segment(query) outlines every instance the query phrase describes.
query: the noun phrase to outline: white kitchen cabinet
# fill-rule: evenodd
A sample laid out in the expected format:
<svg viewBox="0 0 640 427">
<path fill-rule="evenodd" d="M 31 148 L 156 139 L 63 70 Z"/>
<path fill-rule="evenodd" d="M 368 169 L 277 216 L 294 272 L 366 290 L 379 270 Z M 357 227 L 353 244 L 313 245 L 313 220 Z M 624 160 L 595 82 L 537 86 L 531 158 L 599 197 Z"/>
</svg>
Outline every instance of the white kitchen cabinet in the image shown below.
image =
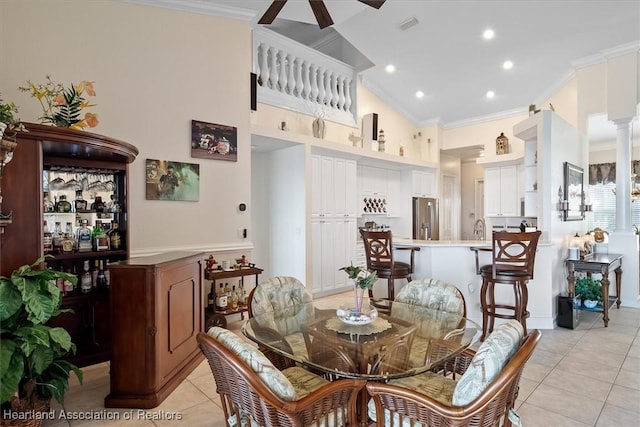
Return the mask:
<svg viewBox="0 0 640 427">
<path fill-rule="evenodd" d="M 510 166 L 494 167 L 485 168 L 485 181 L 484 185 L 485 191 L 485 215 L 490 217 L 493 216 L 519 216 L 519 205 L 518 168 L 515 164 Z"/>
<path fill-rule="evenodd" d="M 437 197 L 436 186 L 436 180 L 435 171 L 415 170 L 412 173 L 412 193 L 414 197 Z"/>
<path fill-rule="evenodd" d="M 312 288 L 314 293 L 322 292 L 346 286 L 346 275 L 338 269 L 356 262 L 356 218 L 313 218 L 312 223 L 312 254 L 313 284 Z"/>
<path fill-rule="evenodd" d="M 367 166 L 361 166 L 361 191 L 363 195 L 380 196 L 386 196 L 387 192 L 387 170 L 382 168 Z"/>
<path fill-rule="evenodd" d="M 390 217 L 397 217 L 401 216 L 402 184 L 402 175 L 400 171 L 394 170 L 387 170 L 387 212 Z"/>
<path fill-rule="evenodd" d="M 312 288 L 314 293 L 334 289 L 335 287 L 335 261 L 334 257 L 336 236 L 334 219 L 314 218 L 312 221 L 312 261 L 313 279 Z"/>
<path fill-rule="evenodd" d="M 356 161 L 320 155 L 311 155 L 312 173 L 312 217 L 323 217 L 344 216 L 353 217 L 357 216 L 357 209 L 359 197 L 357 195 L 357 168 Z"/>
</svg>

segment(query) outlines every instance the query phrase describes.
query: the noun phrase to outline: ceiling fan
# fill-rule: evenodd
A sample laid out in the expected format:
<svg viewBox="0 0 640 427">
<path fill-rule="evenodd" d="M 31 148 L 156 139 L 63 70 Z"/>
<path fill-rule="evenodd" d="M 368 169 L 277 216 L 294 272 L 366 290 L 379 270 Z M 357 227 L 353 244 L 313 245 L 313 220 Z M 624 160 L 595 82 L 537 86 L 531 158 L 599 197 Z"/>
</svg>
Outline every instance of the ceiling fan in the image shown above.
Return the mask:
<svg viewBox="0 0 640 427">
<path fill-rule="evenodd" d="M 319 26 L 321 29 L 333 25 L 333 21 L 323 0 L 309 0 L 309 2 Z M 277 16 L 288 0 L 274 0 L 258 22 L 260 24 L 271 24 Z M 358 1 L 372 7 L 379 9 L 384 4 L 386 0 L 356 0 Z"/>
</svg>

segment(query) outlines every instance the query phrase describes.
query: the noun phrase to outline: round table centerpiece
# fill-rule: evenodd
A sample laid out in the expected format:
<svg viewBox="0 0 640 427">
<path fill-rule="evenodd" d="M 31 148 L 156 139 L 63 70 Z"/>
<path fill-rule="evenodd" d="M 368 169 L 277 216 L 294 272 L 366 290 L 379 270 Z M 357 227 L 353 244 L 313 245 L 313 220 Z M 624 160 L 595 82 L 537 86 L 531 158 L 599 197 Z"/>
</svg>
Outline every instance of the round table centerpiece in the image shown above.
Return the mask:
<svg viewBox="0 0 640 427">
<path fill-rule="evenodd" d="M 362 307 L 359 311 L 345 304 L 340 306 L 336 312 L 338 318 L 344 323 L 350 325 L 366 325 L 371 323 L 379 316 L 376 308 L 372 306 Z"/>
</svg>

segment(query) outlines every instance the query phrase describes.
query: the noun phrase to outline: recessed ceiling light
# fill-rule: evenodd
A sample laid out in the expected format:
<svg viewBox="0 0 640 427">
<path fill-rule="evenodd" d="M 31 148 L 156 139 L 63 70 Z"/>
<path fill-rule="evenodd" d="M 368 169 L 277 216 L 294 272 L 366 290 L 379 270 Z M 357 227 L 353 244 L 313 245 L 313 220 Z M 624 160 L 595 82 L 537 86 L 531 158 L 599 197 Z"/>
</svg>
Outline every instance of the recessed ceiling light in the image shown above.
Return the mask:
<svg viewBox="0 0 640 427">
<path fill-rule="evenodd" d="M 415 94 L 416 97 L 419 98 L 419 99 L 424 97 L 424 92 L 420 91 L 417 91 Z"/>
<path fill-rule="evenodd" d="M 513 62 L 509 60 L 508 60 L 503 63 L 503 68 L 506 70 L 512 69 L 513 67 Z"/>
<path fill-rule="evenodd" d="M 395 66 L 392 64 L 388 64 L 385 68 L 385 70 L 389 73 L 393 73 L 395 70 Z"/>
<path fill-rule="evenodd" d="M 493 30 L 492 29 L 488 29 L 483 32 L 483 38 L 487 40 L 494 38 L 495 34 Z"/>
<path fill-rule="evenodd" d="M 495 97 L 495 95 L 494 91 L 487 91 L 486 93 L 486 97 L 489 99 L 491 99 Z"/>
</svg>

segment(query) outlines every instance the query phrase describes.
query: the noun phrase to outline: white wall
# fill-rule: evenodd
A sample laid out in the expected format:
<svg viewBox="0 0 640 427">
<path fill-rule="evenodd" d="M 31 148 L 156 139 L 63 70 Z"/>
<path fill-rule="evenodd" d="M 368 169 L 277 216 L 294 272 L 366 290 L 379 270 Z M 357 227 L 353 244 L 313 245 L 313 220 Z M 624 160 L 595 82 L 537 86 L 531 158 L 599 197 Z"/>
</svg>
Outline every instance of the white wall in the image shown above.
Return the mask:
<svg viewBox="0 0 640 427">
<path fill-rule="evenodd" d="M 0 1 L 0 50 L 3 56 L 0 66 L 0 90 L 4 99 L 16 102 L 20 108 L 20 117 L 26 121 L 36 121 L 42 113 L 39 102 L 16 90 L 28 80 L 43 82 L 49 73 L 53 80 L 67 85 L 85 80 L 94 81 L 97 94 L 93 111 L 99 115 L 100 125 L 90 131 L 126 141 L 136 146 L 141 152 L 130 168 L 130 230 L 132 255 L 178 248 L 245 253 L 251 246 L 250 240 L 238 237 L 237 228 L 250 228 L 252 209 L 242 213 L 236 208 L 241 201 L 249 204 L 250 188 L 249 74 L 251 67 L 249 23 L 197 14 L 111 1 L 9 1 Z M 145 161 L 149 158 L 200 164 L 200 201 L 195 202 L 147 201 L 145 197 Z M 190 127 L 192 119 L 238 127 L 238 162 L 190 158 Z"/>
</svg>

